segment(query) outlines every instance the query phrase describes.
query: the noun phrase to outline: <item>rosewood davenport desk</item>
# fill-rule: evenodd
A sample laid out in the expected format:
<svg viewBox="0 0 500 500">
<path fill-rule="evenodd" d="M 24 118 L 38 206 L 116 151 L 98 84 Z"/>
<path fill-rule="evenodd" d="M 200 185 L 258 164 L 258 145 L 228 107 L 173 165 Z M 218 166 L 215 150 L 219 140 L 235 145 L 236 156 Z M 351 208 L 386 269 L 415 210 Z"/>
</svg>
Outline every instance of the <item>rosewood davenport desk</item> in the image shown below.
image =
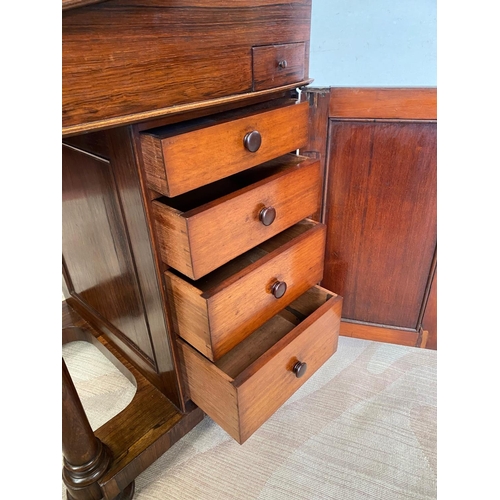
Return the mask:
<svg viewBox="0 0 500 500">
<path fill-rule="evenodd" d="M 322 280 L 326 227 L 315 220 L 322 199 L 322 174 L 314 152 L 304 152 L 308 138 L 309 103 L 301 102 L 299 89 L 311 82 L 308 75 L 311 0 L 63 0 L 63 106 L 62 110 L 63 266 L 66 299 L 63 303 L 63 342 L 90 340 L 135 383 L 138 391 L 128 407 L 93 433 L 63 361 L 63 476 L 69 499 L 133 498 L 135 477 L 199 422 L 206 413 L 240 444 L 249 438 L 336 350 L 343 298 L 317 285 Z"/>
</svg>

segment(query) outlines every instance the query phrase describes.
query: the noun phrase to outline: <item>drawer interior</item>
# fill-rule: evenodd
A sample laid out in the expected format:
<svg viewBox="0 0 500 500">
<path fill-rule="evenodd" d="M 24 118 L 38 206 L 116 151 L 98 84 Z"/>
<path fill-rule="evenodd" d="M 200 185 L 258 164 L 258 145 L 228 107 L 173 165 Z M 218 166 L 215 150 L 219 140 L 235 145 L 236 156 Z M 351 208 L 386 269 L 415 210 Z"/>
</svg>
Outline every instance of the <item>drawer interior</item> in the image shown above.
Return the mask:
<svg viewBox="0 0 500 500">
<path fill-rule="evenodd" d="M 205 276 L 197 280 L 193 280 L 183 275 L 174 269 L 170 267 L 169 272 L 176 275 L 202 292 L 202 296 L 207 297 L 216 293 L 222 286 L 226 287 L 238 280 L 241 272 L 248 272 L 248 266 L 295 239 L 309 230 L 319 225 L 317 222 L 306 219 L 257 246 Z"/>
<path fill-rule="evenodd" d="M 257 115 L 262 112 L 271 111 L 285 106 L 294 105 L 298 102 L 288 97 L 283 97 L 271 102 L 268 101 L 261 103 L 215 114 L 210 114 L 209 116 L 205 116 L 153 128 L 141 132 L 142 135 L 150 135 L 162 140 L 178 135 L 186 133 L 242 118 L 249 116 Z"/>
<path fill-rule="evenodd" d="M 232 379 L 242 376 L 246 370 L 257 371 L 261 365 L 265 364 L 271 348 L 280 349 L 279 341 L 284 341 L 287 334 L 311 315 L 322 305 L 335 295 L 331 292 L 316 285 L 268 321 L 221 358 L 214 365 Z"/>
<path fill-rule="evenodd" d="M 275 175 L 283 174 L 289 169 L 297 166 L 309 158 L 293 154 L 288 154 L 264 163 L 260 165 L 196 189 L 175 197 L 161 197 L 155 200 L 178 211 L 185 213 L 224 197 L 234 194 L 238 190 L 243 189 L 259 182 L 264 182 L 271 177 Z"/>
</svg>

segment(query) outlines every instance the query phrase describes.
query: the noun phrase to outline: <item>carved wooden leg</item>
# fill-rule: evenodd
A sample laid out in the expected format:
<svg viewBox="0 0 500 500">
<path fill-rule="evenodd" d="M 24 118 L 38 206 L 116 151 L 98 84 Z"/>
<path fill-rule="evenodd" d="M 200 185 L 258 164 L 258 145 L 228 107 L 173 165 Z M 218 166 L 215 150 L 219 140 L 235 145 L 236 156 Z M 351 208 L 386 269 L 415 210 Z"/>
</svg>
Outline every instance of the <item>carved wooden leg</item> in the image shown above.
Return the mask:
<svg viewBox="0 0 500 500">
<path fill-rule="evenodd" d="M 62 366 L 62 449 L 64 458 L 63 475 L 63 480 L 67 488 L 67 499 L 72 500 L 99 500 L 104 497 L 98 482 L 110 465 L 111 457 L 109 451 L 93 433 L 67 368 L 63 359 Z M 128 500 L 132 498 L 134 493 L 134 481 L 116 498 L 120 500 Z"/>
</svg>

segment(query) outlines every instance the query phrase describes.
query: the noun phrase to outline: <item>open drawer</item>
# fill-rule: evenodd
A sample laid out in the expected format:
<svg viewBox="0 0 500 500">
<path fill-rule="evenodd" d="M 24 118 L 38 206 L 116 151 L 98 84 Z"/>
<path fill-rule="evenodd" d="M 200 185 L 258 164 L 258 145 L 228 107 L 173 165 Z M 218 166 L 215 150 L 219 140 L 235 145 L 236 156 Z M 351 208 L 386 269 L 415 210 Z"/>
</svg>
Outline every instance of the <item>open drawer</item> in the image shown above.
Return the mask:
<svg viewBox="0 0 500 500">
<path fill-rule="evenodd" d="M 286 105 L 268 109 L 261 109 L 264 105 L 251 106 L 241 110 L 227 112 L 147 131 L 141 133 L 141 144 L 146 180 L 148 187 L 169 197 L 174 197 L 242 171 L 303 147 L 307 145 L 309 103 L 290 101 Z M 277 83 L 270 86 L 276 86 L 282 83 Z"/>
<path fill-rule="evenodd" d="M 261 244 L 198 280 L 192 281 L 170 269 L 165 272 L 165 282 L 174 331 L 211 361 L 219 359 L 270 318 L 321 280 L 323 276 L 323 263 L 326 227 L 322 224 L 306 219 Z"/>
<path fill-rule="evenodd" d="M 320 164 L 318 160 L 290 154 L 262 164 L 254 168 L 174 198 L 162 197 L 152 202 L 155 225 L 161 257 L 164 263 L 192 279 L 197 280 L 224 264 L 314 213 L 319 207 L 321 196 Z"/>
<path fill-rule="evenodd" d="M 316 285 L 258 329 L 215 363 L 211 362 L 180 338 L 177 339 L 181 355 L 181 367 L 189 398 L 241 444 L 254 433 L 288 398 L 310 378 L 337 349 L 342 303 L 342 298 Z"/>
</svg>

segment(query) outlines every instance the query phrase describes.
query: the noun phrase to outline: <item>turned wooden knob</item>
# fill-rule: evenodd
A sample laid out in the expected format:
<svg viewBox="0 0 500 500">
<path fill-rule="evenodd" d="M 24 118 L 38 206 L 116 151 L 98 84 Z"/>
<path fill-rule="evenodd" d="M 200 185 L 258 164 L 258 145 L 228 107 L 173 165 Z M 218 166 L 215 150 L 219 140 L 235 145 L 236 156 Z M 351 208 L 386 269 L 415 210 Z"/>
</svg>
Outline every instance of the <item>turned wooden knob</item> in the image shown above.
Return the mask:
<svg viewBox="0 0 500 500">
<path fill-rule="evenodd" d="M 307 364 L 304 362 L 297 361 L 293 367 L 293 371 L 295 374 L 297 378 L 299 378 L 303 376 L 306 372 L 307 368 Z"/>
<path fill-rule="evenodd" d="M 255 130 L 246 134 L 244 138 L 244 145 L 247 150 L 251 152 L 255 152 L 260 148 L 262 140 L 261 134 L 257 131 Z"/>
<path fill-rule="evenodd" d="M 287 61 L 285 60 L 281 60 L 278 62 L 278 66 L 283 69 L 287 67 Z"/>
<path fill-rule="evenodd" d="M 274 221 L 276 217 L 276 210 L 272 207 L 265 207 L 260 211 L 259 215 L 259 219 L 262 223 L 263 225 L 267 226 L 271 225 Z"/>
<path fill-rule="evenodd" d="M 278 299 L 282 297 L 285 293 L 287 289 L 287 286 L 285 282 L 281 281 L 277 281 L 272 285 L 271 289 L 271 293 L 275 296 L 274 297 Z"/>
</svg>

